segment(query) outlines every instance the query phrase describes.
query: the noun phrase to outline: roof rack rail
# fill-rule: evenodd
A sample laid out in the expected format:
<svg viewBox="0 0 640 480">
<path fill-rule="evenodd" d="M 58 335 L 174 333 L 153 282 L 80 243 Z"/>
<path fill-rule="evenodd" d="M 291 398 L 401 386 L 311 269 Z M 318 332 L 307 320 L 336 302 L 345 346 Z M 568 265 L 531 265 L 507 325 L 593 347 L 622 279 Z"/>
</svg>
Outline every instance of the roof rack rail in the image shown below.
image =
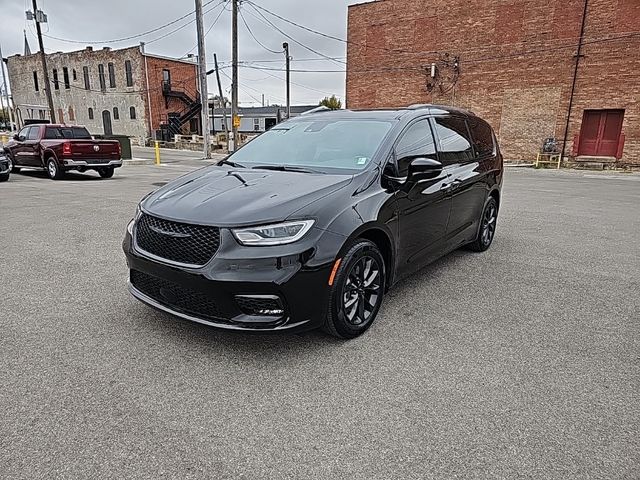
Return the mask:
<svg viewBox="0 0 640 480">
<path fill-rule="evenodd" d="M 327 107 L 322 105 L 323 106 L 320 106 L 302 113 L 299 115 L 305 115 L 315 113 L 323 112 L 332 110 Z"/>
<path fill-rule="evenodd" d="M 413 104 L 405 108 L 411 110 L 415 110 L 429 108 L 433 106 L 434 105 L 428 104 Z"/>
</svg>

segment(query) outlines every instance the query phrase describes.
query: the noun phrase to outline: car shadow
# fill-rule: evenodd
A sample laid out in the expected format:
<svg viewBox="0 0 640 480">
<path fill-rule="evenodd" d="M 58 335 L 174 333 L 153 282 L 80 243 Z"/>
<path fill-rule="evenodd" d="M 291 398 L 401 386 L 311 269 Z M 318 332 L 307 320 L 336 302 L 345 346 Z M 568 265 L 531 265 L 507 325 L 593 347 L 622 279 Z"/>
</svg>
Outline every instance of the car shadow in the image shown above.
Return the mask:
<svg viewBox="0 0 640 480">
<path fill-rule="evenodd" d="M 90 171 L 82 173 L 71 171 L 70 172 L 66 172 L 63 178 L 56 181 L 89 181 L 112 180 L 117 177 L 115 176 L 109 179 L 102 179 L 96 172 Z M 13 175 L 22 175 L 26 177 L 35 178 L 49 179 L 47 172 L 36 170 L 22 170 L 18 173 L 13 173 Z"/>
</svg>

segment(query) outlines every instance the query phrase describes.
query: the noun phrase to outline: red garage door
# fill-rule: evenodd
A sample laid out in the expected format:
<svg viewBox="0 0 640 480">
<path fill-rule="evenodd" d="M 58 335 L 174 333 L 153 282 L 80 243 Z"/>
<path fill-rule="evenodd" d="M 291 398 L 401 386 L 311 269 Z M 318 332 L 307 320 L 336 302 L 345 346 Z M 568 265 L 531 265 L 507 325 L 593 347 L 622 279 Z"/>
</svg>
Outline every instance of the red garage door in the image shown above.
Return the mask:
<svg viewBox="0 0 640 480">
<path fill-rule="evenodd" d="M 582 123 L 578 155 L 592 156 L 615 157 L 617 153 L 624 115 L 624 110 L 585 110 Z"/>
</svg>

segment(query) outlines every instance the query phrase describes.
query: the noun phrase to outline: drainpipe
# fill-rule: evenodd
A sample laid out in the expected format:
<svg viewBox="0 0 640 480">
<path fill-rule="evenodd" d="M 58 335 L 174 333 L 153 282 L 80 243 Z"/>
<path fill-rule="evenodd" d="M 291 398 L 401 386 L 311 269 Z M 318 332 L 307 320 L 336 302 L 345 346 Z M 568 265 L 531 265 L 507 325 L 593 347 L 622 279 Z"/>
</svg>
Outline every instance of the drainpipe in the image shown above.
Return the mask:
<svg viewBox="0 0 640 480">
<path fill-rule="evenodd" d="M 583 45 L 584 33 L 586 24 L 586 20 L 588 8 L 588 0 L 585 0 L 584 5 L 580 35 L 578 44 L 574 71 L 571 91 L 565 127 L 561 157 L 561 161 L 564 159 L 568 137 L 570 121 L 573 105 L 580 59 Z"/>
<path fill-rule="evenodd" d="M 144 42 L 140 42 L 140 50 L 142 54 L 144 59 L 145 71 L 146 82 L 147 100 L 148 113 L 149 135 L 150 138 L 155 139 L 155 138 L 152 126 L 151 95 L 150 97 L 149 83 L 148 66 L 147 61 L 147 57 L 145 53 L 145 46 Z"/>
</svg>

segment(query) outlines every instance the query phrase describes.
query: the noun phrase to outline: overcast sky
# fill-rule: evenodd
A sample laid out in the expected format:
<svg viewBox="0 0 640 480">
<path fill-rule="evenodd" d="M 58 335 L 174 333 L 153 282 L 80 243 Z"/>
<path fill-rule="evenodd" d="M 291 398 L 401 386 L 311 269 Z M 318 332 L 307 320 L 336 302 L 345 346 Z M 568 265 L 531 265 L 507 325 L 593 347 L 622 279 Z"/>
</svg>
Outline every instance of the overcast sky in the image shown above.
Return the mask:
<svg viewBox="0 0 640 480">
<path fill-rule="evenodd" d="M 102 43 L 102 41 L 133 36 L 159 27 L 193 11 L 194 0 L 39 0 L 38 5 L 48 16 L 48 24 L 43 24 L 45 35 L 81 42 L 71 43 L 45 37 L 45 52 L 80 50 L 86 46 L 121 48 L 147 41 L 147 52 L 181 58 L 189 52 L 197 55 L 194 15 L 148 35 L 116 43 Z M 253 7 L 245 2 L 241 7 L 242 15 L 258 41 L 270 50 L 281 51 L 283 42 L 288 40 L 293 60 L 291 69 L 316 71 L 292 73 L 292 104 L 315 104 L 324 96 L 335 94 L 344 100 L 345 73 L 319 73 L 318 70 L 341 71 L 345 69 L 346 44 L 311 33 L 271 16 L 263 10 L 262 14 L 285 34 L 279 32 L 265 21 Z M 263 93 L 270 103 L 285 103 L 284 66 L 284 54 L 269 52 L 252 38 L 241 17 L 239 21 L 239 58 L 249 66 L 274 70 L 263 70 L 245 67 L 240 69 L 240 103 L 257 105 Z M 342 39 L 346 39 L 347 5 L 359 2 L 355 0 L 252 0 L 258 5 L 292 21 L 310 28 Z M 1 0 L 0 16 L 3 27 L 0 31 L 0 40 L 4 57 L 23 52 L 23 30 L 26 30 L 32 53 L 38 50 L 34 23 L 26 21 L 24 11 L 32 8 L 32 0 Z M 231 59 L 231 13 L 229 0 L 202 0 L 205 4 L 205 32 L 214 24 L 206 38 L 207 61 L 212 63 L 214 51 L 224 66 L 228 66 Z M 230 96 L 230 80 L 222 75 L 224 95 Z M 209 93 L 216 93 L 215 75 L 209 76 Z M 187 25 L 165 38 L 157 39 L 184 25 Z M 334 61 L 322 58 L 319 54 L 338 59 Z M 314 53 L 300 45 L 296 41 L 318 52 Z M 221 71 L 231 76 L 230 67 Z"/>
</svg>

